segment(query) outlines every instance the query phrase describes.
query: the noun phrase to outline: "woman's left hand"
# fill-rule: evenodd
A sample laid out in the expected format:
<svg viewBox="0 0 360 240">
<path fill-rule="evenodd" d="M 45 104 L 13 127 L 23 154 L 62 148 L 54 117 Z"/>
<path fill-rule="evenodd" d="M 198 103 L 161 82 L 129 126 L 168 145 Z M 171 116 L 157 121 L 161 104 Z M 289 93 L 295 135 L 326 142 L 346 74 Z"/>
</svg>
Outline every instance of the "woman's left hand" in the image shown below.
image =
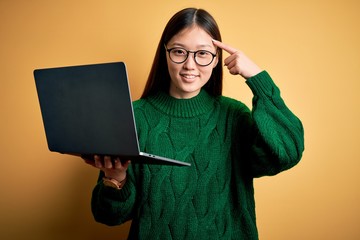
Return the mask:
<svg viewBox="0 0 360 240">
<path fill-rule="evenodd" d="M 225 59 L 224 62 L 229 71 L 232 75 L 240 75 L 246 79 L 247 79 L 256 75 L 262 71 L 263 70 L 259 67 L 250 59 L 242 52 L 234 48 L 219 41 L 215 40 L 213 40 L 213 44 L 218 47 L 224 50 L 230 54 L 230 56 Z"/>
</svg>

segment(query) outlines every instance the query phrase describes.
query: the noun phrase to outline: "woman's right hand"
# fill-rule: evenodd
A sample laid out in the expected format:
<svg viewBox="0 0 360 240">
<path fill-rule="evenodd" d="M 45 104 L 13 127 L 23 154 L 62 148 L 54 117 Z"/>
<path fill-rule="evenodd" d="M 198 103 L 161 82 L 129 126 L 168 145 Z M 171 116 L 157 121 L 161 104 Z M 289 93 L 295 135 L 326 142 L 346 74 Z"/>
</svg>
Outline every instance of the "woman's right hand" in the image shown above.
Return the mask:
<svg viewBox="0 0 360 240">
<path fill-rule="evenodd" d="M 118 181 L 118 182 L 122 182 L 126 177 L 126 172 L 129 165 L 131 161 L 130 160 L 122 161 L 118 157 L 114 159 L 113 160 L 110 156 L 106 156 L 102 157 L 97 155 L 95 155 L 93 160 L 85 158 L 83 158 L 85 162 L 86 163 L 94 167 L 99 169 L 104 172 L 105 176 L 105 177 L 114 179 Z"/>
</svg>

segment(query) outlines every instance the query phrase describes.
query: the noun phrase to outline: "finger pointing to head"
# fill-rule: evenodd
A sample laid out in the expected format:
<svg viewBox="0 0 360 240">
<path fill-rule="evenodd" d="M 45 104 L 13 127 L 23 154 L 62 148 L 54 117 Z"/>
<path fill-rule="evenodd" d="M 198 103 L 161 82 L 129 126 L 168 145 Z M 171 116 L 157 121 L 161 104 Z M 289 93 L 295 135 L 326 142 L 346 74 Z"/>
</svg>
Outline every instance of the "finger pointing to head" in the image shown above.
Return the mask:
<svg viewBox="0 0 360 240">
<path fill-rule="evenodd" d="M 230 46 L 219 41 L 213 39 L 213 44 L 218 47 L 224 50 L 230 54 L 233 54 L 237 52 L 238 50 Z"/>
</svg>

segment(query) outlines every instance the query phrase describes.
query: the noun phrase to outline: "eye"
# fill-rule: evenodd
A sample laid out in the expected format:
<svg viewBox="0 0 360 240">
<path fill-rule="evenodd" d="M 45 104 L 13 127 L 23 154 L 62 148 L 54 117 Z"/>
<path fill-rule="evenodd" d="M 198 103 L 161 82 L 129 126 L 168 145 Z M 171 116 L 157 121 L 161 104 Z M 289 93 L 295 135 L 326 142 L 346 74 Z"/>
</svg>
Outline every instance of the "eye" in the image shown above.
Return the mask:
<svg viewBox="0 0 360 240">
<path fill-rule="evenodd" d="M 170 51 L 175 55 L 180 56 L 187 55 L 187 51 L 185 49 L 179 48 L 175 48 Z"/>
<path fill-rule="evenodd" d="M 212 55 L 211 54 L 209 51 L 204 50 L 200 50 L 198 51 L 197 52 L 197 56 L 201 58 L 206 58 Z"/>
</svg>

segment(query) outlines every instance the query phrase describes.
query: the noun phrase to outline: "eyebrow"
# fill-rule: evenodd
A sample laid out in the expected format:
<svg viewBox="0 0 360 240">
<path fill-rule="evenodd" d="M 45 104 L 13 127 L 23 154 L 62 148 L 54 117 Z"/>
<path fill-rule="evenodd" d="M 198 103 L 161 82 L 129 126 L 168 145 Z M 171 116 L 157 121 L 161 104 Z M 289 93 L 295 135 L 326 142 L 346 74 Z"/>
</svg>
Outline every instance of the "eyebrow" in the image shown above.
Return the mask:
<svg viewBox="0 0 360 240">
<path fill-rule="evenodd" d="M 211 48 L 215 45 L 206 44 L 201 44 L 196 46 L 198 47 L 196 48 L 200 48 L 207 47 Z M 174 46 L 178 46 L 181 47 L 186 48 L 185 45 L 184 45 L 180 43 L 174 42 L 176 43 L 171 44 Z"/>
</svg>

